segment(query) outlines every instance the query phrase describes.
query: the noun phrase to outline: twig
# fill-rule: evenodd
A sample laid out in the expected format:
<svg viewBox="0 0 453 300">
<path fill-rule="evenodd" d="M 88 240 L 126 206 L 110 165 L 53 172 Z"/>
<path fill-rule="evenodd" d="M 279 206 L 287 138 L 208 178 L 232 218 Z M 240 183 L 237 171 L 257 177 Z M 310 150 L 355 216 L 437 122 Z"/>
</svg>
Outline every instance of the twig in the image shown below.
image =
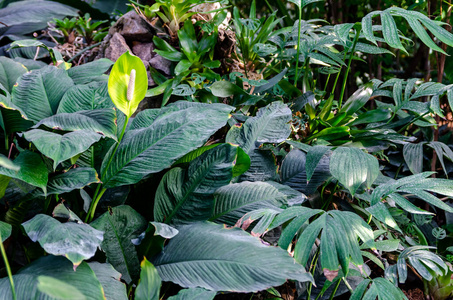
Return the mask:
<svg viewBox="0 0 453 300">
<path fill-rule="evenodd" d="M 102 42 L 97 42 L 99 43 L 94 44 L 83 49 L 75 55 L 72 57 L 67 61 L 68 63 L 72 62 L 75 58 L 81 55 L 87 51 L 100 45 L 101 45 Z"/>
</svg>

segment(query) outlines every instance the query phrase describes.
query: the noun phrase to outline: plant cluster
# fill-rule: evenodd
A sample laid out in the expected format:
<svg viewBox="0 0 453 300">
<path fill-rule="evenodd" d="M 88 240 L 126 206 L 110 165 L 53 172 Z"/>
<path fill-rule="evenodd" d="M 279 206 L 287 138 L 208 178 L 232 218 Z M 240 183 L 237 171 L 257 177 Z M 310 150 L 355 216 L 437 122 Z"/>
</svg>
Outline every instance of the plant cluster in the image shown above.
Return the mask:
<svg viewBox="0 0 453 300">
<path fill-rule="evenodd" d="M 0 194 L 3 208 L 0 221 L 0 248 L 5 265 L 0 283 L 0 299 L 212 299 L 230 292 L 260 294 L 282 300 L 279 286 L 296 281 L 298 299 L 330 299 L 349 292 L 350 299 L 408 299 L 400 287 L 416 279 L 426 296 L 444 300 L 452 296 L 453 206 L 448 201 L 453 195 L 451 133 L 440 134 L 439 122 L 453 105 L 453 84 L 412 78 L 373 79 L 361 84 L 355 92 L 346 93 L 353 66 L 375 56 L 408 52 L 408 38 L 398 29 L 396 20 L 404 20 L 408 31 L 441 58 L 453 44 L 453 34 L 421 12 L 395 7 L 365 13 L 359 22 L 331 25 L 316 19 L 303 20 L 303 14 L 319 0 L 291 1 L 297 20 L 288 26 L 278 13 L 264 14 L 253 0 L 248 17 L 235 6 L 230 27 L 235 33 L 237 42 L 232 61 L 243 65 L 223 75 L 218 69 L 222 63 L 215 56 L 220 24 L 227 18 L 226 9 L 216 9 L 209 24 L 191 19 L 193 7 L 201 2 L 171 0 L 148 6 L 132 2 L 149 21 L 165 23 L 168 35 L 154 36 L 155 52 L 173 63 L 173 76 L 169 79 L 151 69 L 151 75 L 158 86 L 148 90 L 147 70 L 140 58 L 126 52 L 114 63 L 106 58 L 73 67 L 56 51 L 38 41 L 22 40 L 11 45 L 20 49 L 31 46 L 47 48 L 52 58 L 52 65 L 41 65 L 35 60 L 0 57 L 0 140 Z M 162 96 L 162 108 L 137 111 L 140 102 L 147 96 Z M 58 26 L 65 37 L 79 25 L 76 19 L 63 19 Z M 91 36 L 97 26 L 84 17 L 85 35 Z"/>
</svg>

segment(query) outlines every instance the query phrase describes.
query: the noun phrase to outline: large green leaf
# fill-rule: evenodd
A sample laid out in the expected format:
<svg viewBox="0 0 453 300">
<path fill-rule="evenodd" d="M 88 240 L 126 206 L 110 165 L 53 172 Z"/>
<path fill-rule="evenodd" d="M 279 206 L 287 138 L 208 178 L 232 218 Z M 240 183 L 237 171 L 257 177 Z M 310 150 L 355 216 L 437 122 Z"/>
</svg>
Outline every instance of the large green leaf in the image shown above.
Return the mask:
<svg viewBox="0 0 453 300">
<path fill-rule="evenodd" d="M 174 223 L 185 223 L 195 221 L 204 221 L 208 219 L 212 212 L 214 205 L 214 193 L 218 188 L 228 184 L 233 177 L 233 168 L 238 156 L 238 148 L 229 144 L 224 144 L 207 151 L 192 161 L 187 170 L 180 168 L 174 168 L 165 174 L 156 192 L 154 212 L 154 219 L 159 222 Z"/>
<path fill-rule="evenodd" d="M 350 300 L 359 300 L 364 299 L 368 300 L 381 299 L 404 300 L 407 300 L 407 298 L 403 292 L 397 287 L 387 280 L 379 277 L 372 280 L 366 279 L 359 284 L 351 296 Z"/>
<path fill-rule="evenodd" d="M 37 277 L 38 281 L 37 288 L 41 293 L 46 295 L 51 298 L 55 298 L 61 300 L 69 300 L 76 299 L 85 300 L 86 298 L 78 289 L 71 285 L 53 277 L 41 275 Z"/>
<path fill-rule="evenodd" d="M 172 105 L 167 109 L 163 109 L 159 116 L 154 116 L 152 122 L 148 127 L 127 131 L 113 157 L 110 161 L 111 152 L 108 153 L 102 164 L 101 173 L 101 179 L 106 187 L 111 187 L 136 183 L 146 175 L 160 171 L 168 167 L 179 158 L 200 146 L 214 133 L 220 128 L 226 124 L 232 107 L 221 104 L 204 104 L 180 102 Z"/>
<path fill-rule="evenodd" d="M 135 299 L 140 300 L 159 300 L 160 288 L 161 284 L 161 280 L 158 273 L 156 269 L 145 257 L 141 264 L 141 268 L 140 279 L 139 283 L 135 291 Z"/>
<path fill-rule="evenodd" d="M 108 83 L 108 88 L 109 94 L 115 106 L 127 116 L 131 117 L 138 107 L 139 103 L 143 100 L 147 92 L 148 82 L 147 72 L 142 60 L 138 57 L 131 54 L 127 51 L 118 58 L 113 67 L 110 73 Z"/>
<path fill-rule="evenodd" d="M 104 299 L 104 292 L 102 287 L 95 274 L 86 262 L 83 262 L 75 271 L 71 262 L 67 259 L 63 257 L 58 257 L 51 255 L 41 257 L 17 272 L 13 277 L 16 290 L 17 299 L 49 299 L 46 295 L 40 292 L 37 286 L 39 276 L 48 276 L 59 280 L 74 287 L 86 297 L 86 299 L 95 300 Z M 0 299 L 13 299 L 10 287 L 10 283 L 8 277 L 0 279 Z M 57 298 L 49 298 L 52 299 L 59 299 Z"/>
<path fill-rule="evenodd" d="M 12 227 L 10 224 L 0 221 L 0 230 L 1 242 L 3 242 L 11 235 Z"/>
<path fill-rule="evenodd" d="M 71 68 L 68 70 L 68 74 L 73 80 L 76 85 L 92 83 L 91 82 L 104 79 L 107 80 L 107 76 L 101 76 L 108 71 L 113 64 L 111 60 L 104 58 L 96 60 L 95 61 Z"/>
<path fill-rule="evenodd" d="M 330 171 L 333 176 L 354 195 L 361 184 L 366 182 L 366 186 L 370 188 L 372 184 L 376 179 L 379 174 L 379 164 L 376 158 L 368 154 L 357 148 L 339 147 L 333 153 L 330 159 Z"/>
<path fill-rule="evenodd" d="M 121 282 L 121 274 L 113 268 L 110 264 L 106 263 L 90 262 L 88 264 L 95 274 L 97 278 L 100 282 L 103 288 L 107 300 L 128 300 L 126 289 L 126 285 Z"/>
<path fill-rule="evenodd" d="M 140 269 L 139 262 L 135 248 L 131 241 L 135 237 L 145 230 L 147 223 L 144 218 L 129 206 L 117 206 L 102 215 L 97 219 L 91 223 L 91 226 L 99 230 L 104 231 L 104 239 L 101 245 L 102 250 L 106 253 L 107 261 L 117 270 L 122 274 L 122 278 L 128 283 L 139 276 Z"/>
<path fill-rule="evenodd" d="M 184 289 L 178 292 L 178 294 L 174 296 L 169 297 L 168 300 L 212 300 L 216 296 L 217 292 L 213 291 L 211 291 L 201 288 L 192 288 L 190 289 Z"/>
<path fill-rule="evenodd" d="M 265 208 L 279 208 L 293 204 L 300 204 L 306 199 L 304 195 L 284 185 L 273 182 L 250 182 L 246 181 L 244 182 L 227 185 L 220 188 L 214 193 L 215 201 L 214 210 L 210 219 L 230 225 L 234 225 L 241 217 L 250 211 Z"/>
<path fill-rule="evenodd" d="M 20 153 L 18 157 L 14 160 L 14 164 L 20 167 L 19 171 L 10 169 L 4 167 L 0 167 L 0 174 L 23 181 L 29 184 L 40 188 L 46 193 L 46 188 L 48 180 L 48 172 L 46 167 L 39 154 L 34 153 L 26 150 Z"/>
<path fill-rule="evenodd" d="M 69 221 L 64 224 L 49 216 L 43 214 L 39 214 L 30 220 L 22 224 L 27 234 L 33 242 L 38 241 L 42 247 L 47 253 L 55 255 L 62 255 L 66 257 L 77 267 L 82 261 L 92 257 L 103 240 L 103 232 L 95 229 L 90 226 L 91 225 Z"/>
<path fill-rule="evenodd" d="M 92 82 L 92 83 L 74 86 L 66 92 L 61 101 L 57 111 L 58 114 L 63 113 L 72 113 L 85 110 L 91 110 L 100 109 L 113 108 L 114 106 L 108 94 L 107 83 L 103 82 Z"/>
<path fill-rule="evenodd" d="M 305 272 L 304 268 L 293 260 L 285 250 L 265 245 L 258 239 L 237 228 L 228 229 L 221 225 L 205 222 L 199 222 L 177 227 L 180 233 L 172 239 L 161 254 L 155 258 L 154 263 L 163 281 L 171 281 L 188 288 L 202 287 L 213 291 L 229 291 L 246 292 L 257 291 L 282 284 L 288 279 L 302 281 L 312 281 L 311 275 Z"/>
<path fill-rule="evenodd" d="M 79 168 L 71 169 L 64 173 L 55 176 L 49 179 L 47 189 L 47 195 L 67 193 L 76 189 L 81 189 L 84 187 L 93 183 L 101 183 L 97 175 L 96 170 L 92 168 Z"/>
<path fill-rule="evenodd" d="M 25 66 L 7 57 L 1 56 L 0 59 L 0 82 L 10 93 L 18 78 L 23 74 L 27 72 L 27 70 Z"/>
<path fill-rule="evenodd" d="M 101 135 L 91 131 L 84 130 L 67 133 L 63 135 L 38 129 L 34 129 L 24 133 L 24 138 L 33 143 L 38 150 L 44 155 L 52 159 L 54 163 L 53 164 L 54 171 L 60 163 L 73 157 L 85 151 L 93 144 L 101 139 Z"/>
<path fill-rule="evenodd" d="M 80 111 L 69 113 L 61 113 L 39 121 L 35 127 L 42 125 L 53 129 L 67 131 L 91 131 L 116 140 L 117 127 L 116 123 L 117 119 L 115 110 L 111 108 L 107 108 L 105 109 L 100 109 Z"/>
<path fill-rule="evenodd" d="M 0 109 L 1 113 L 0 118 L 0 125 L 7 134 L 10 134 L 16 132 L 24 131 L 33 126 L 33 122 L 25 119 L 19 109 L 11 101 L 11 96 L 4 86 L 0 83 Z"/>
<path fill-rule="evenodd" d="M 228 133 L 226 138 L 226 142 L 237 144 L 250 156 L 251 162 L 250 169 L 241 176 L 239 180 L 260 181 L 271 180 L 276 179 L 277 169 L 274 157 L 270 151 L 259 150 L 259 146 L 264 143 L 279 143 L 285 140 L 291 132 L 289 124 L 292 116 L 291 111 L 286 105 L 280 102 L 274 102 L 260 109 L 255 117 L 248 118 L 241 127 L 233 126 Z"/>
<path fill-rule="evenodd" d="M 41 120 L 55 114 L 61 99 L 68 89 L 70 89 L 74 84 L 72 80 L 68 75 L 66 71 L 52 66 L 49 66 L 42 69 L 32 71 L 23 75 L 18 79 L 17 83 L 12 92 L 12 103 L 21 109 L 26 118 L 37 123 Z"/>
</svg>

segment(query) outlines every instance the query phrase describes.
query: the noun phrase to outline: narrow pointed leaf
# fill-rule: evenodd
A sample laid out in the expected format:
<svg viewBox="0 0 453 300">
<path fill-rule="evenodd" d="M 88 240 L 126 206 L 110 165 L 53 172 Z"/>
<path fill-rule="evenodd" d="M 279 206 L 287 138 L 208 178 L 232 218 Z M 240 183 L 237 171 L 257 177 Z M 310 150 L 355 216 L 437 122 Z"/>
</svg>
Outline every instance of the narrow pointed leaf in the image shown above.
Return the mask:
<svg viewBox="0 0 453 300">
<path fill-rule="evenodd" d="M 407 164 L 410 170 L 413 174 L 417 174 L 422 172 L 423 170 L 423 145 L 426 144 L 422 142 L 422 143 L 415 144 L 409 143 L 405 144 L 403 148 L 403 154 L 405 161 Z"/>
</svg>

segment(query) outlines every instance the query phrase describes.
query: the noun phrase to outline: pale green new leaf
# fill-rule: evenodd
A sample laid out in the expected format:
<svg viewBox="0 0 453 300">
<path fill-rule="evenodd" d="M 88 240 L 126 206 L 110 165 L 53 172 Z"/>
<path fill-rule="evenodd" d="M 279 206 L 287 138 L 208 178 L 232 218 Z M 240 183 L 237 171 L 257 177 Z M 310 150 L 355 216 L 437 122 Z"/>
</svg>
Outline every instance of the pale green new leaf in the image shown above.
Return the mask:
<svg viewBox="0 0 453 300">
<path fill-rule="evenodd" d="M 76 299 L 81 300 L 85 300 L 86 298 L 78 289 L 71 285 L 53 277 L 41 275 L 37 277 L 38 282 L 37 287 L 40 292 L 46 295 L 51 298 L 62 300 L 74 300 Z"/>
<path fill-rule="evenodd" d="M 83 262 L 74 270 L 71 262 L 67 259 L 63 257 L 58 257 L 51 255 L 47 255 L 39 258 L 17 272 L 13 277 L 16 290 L 17 299 L 48 299 L 47 295 L 40 292 L 37 286 L 39 276 L 48 276 L 61 281 L 72 286 L 84 295 L 87 300 L 95 300 L 104 299 L 104 292 L 102 287 L 94 272 L 87 263 Z M 11 291 L 10 284 L 8 277 L 0 278 L 0 299 L 13 299 Z"/>
<path fill-rule="evenodd" d="M 149 126 L 145 128 L 127 131 L 110 163 L 109 158 L 111 151 L 107 155 L 101 166 L 102 181 L 106 187 L 111 187 L 136 183 L 148 174 L 155 173 L 169 167 L 178 159 L 193 150 L 201 146 L 207 139 L 227 122 L 232 107 L 221 104 L 204 104 L 179 102 L 162 109 L 158 116 L 153 116 Z"/>
<path fill-rule="evenodd" d="M 296 263 L 284 249 L 264 245 L 260 240 L 237 228 L 228 229 L 221 225 L 205 222 L 199 222 L 177 227 L 180 233 L 170 240 L 164 251 L 155 258 L 154 263 L 163 281 L 172 281 L 183 287 L 190 288 L 200 287 L 215 291 L 228 291 L 245 292 L 258 291 L 283 284 L 288 279 L 297 280 L 301 282 L 312 281 L 312 276 L 304 271 L 304 267 Z"/>
<path fill-rule="evenodd" d="M 64 224 L 51 217 L 43 214 L 38 214 L 32 219 L 22 224 L 27 234 L 33 242 L 39 242 L 42 247 L 46 252 L 57 256 L 60 255 L 67 257 L 73 263 L 75 268 L 84 260 L 92 258 L 103 239 L 103 232 L 95 229 L 89 225 L 69 221 Z"/>
<path fill-rule="evenodd" d="M 11 235 L 12 227 L 10 224 L 0 221 L 0 230 L 1 242 L 3 242 Z"/>
<path fill-rule="evenodd" d="M 139 234 L 145 230 L 147 223 L 144 218 L 129 206 L 118 206 L 112 208 L 90 224 L 93 227 L 104 232 L 104 240 L 102 241 L 101 248 L 106 254 L 108 262 L 117 270 L 122 274 L 122 278 L 128 283 L 139 276 L 140 267 L 138 257 L 134 246 L 130 240 L 137 238 Z"/>
<path fill-rule="evenodd" d="M 219 188 L 229 183 L 233 177 L 233 168 L 237 158 L 238 148 L 229 144 L 224 144 L 205 152 L 190 163 L 187 170 L 180 168 L 174 168 L 165 174 L 156 192 L 154 212 L 154 219 L 159 222 L 174 223 L 184 223 L 196 221 L 204 221 L 208 219 L 214 206 L 214 192 Z"/>
<path fill-rule="evenodd" d="M 84 130 L 67 133 L 63 135 L 38 129 L 34 129 L 24 133 L 24 138 L 33 143 L 38 150 L 44 155 L 50 158 L 54 161 L 53 167 L 54 171 L 60 163 L 86 151 L 91 145 L 100 140 L 102 136 L 94 132 Z"/>
<path fill-rule="evenodd" d="M 161 279 L 156 269 L 153 264 L 149 262 L 145 257 L 141 263 L 141 267 L 140 280 L 137 287 L 135 291 L 135 300 L 159 300 L 160 289 L 161 285 Z"/>
<path fill-rule="evenodd" d="M 143 100 L 147 92 L 148 82 L 147 72 L 142 60 L 138 57 L 127 52 L 122 55 L 118 59 L 113 66 L 109 77 L 108 86 L 109 94 L 116 107 L 124 113 L 127 117 L 131 117 L 138 107 L 139 103 Z"/>
</svg>

